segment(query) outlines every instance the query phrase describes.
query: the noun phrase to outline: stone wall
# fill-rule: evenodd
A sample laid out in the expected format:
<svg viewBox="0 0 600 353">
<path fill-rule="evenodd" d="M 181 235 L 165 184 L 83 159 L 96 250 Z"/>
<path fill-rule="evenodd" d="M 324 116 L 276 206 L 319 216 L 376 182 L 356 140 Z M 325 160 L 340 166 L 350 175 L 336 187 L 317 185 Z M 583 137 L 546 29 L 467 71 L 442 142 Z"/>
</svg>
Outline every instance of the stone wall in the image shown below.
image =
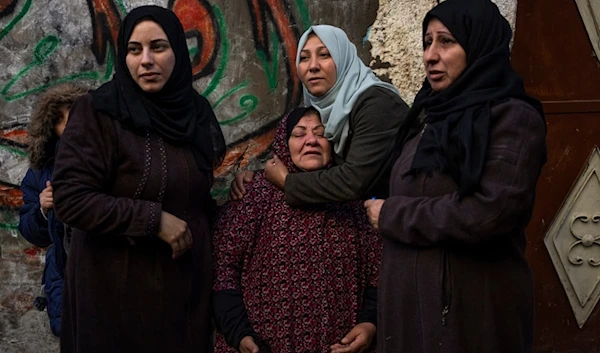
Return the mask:
<svg viewBox="0 0 600 353">
<path fill-rule="evenodd" d="M 69 81 L 93 88 L 110 79 L 114 65 L 114 45 L 120 21 L 129 9 L 146 3 L 172 8 L 182 21 L 186 30 L 195 80 L 195 88 L 209 99 L 225 133 L 229 151 L 224 165 L 215 172 L 219 179 L 213 190 L 214 197 L 224 199 L 231 176 L 241 169 L 258 167 L 266 157 L 276 123 L 283 114 L 301 101 L 301 91 L 294 64 L 297 40 L 305 28 L 311 24 L 327 23 L 343 28 L 358 48 L 361 59 L 372 66 L 379 76 L 397 85 L 407 102 L 411 102 L 423 79 L 421 60 L 420 25 L 425 12 L 436 4 L 435 0 L 250 0 L 169 0 L 155 1 L 127 0 L 0 0 L 0 352 L 58 352 L 58 343 L 49 332 L 46 314 L 32 308 L 32 300 L 39 292 L 44 259 L 44 250 L 29 245 L 17 232 L 18 208 L 21 203 L 20 182 L 28 166 L 26 153 L 27 139 L 26 127 L 33 104 L 41 91 L 59 83 Z M 503 12 L 514 24 L 516 0 L 497 0 Z"/>
<path fill-rule="evenodd" d="M 428 11 L 437 4 L 439 0 L 380 0 L 377 18 L 370 29 L 368 38 L 372 45 L 371 53 L 372 57 L 371 66 L 379 77 L 388 78 L 396 85 L 406 102 L 411 104 L 425 77 L 423 72 L 422 55 L 422 21 Z M 492 0 L 499 8 L 501 13 L 506 17 L 514 31 L 516 18 L 517 0 Z"/>
</svg>

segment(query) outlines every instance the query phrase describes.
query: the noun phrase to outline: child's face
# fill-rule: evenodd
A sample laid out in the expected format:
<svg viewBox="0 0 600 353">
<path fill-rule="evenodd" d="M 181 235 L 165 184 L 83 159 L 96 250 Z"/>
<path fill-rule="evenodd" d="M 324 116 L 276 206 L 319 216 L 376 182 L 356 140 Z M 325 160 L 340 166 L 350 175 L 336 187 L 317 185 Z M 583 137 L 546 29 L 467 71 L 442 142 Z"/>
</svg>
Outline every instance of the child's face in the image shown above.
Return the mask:
<svg viewBox="0 0 600 353">
<path fill-rule="evenodd" d="M 62 135 L 66 126 L 67 122 L 68 122 L 69 112 L 70 107 L 67 105 L 63 105 L 60 109 L 62 115 L 62 119 L 56 124 L 54 128 L 56 136 L 60 138 Z"/>
</svg>

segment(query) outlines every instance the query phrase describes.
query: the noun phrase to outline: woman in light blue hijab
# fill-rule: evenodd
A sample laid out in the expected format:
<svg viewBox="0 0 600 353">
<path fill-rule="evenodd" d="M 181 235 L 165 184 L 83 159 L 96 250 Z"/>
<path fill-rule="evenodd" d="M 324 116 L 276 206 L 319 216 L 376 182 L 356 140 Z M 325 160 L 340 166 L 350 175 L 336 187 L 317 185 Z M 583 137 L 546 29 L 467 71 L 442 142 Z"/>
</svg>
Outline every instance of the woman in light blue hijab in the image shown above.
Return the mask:
<svg viewBox="0 0 600 353">
<path fill-rule="evenodd" d="M 314 94 L 303 84 L 304 98 L 304 105 L 313 106 L 320 112 L 322 120 L 326 127 L 325 136 L 334 144 L 335 152 L 341 155 L 348 139 L 349 121 L 349 115 L 359 97 L 369 88 L 376 86 L 385 88 L 399 95 L 397 89 L 391 84 L 381 81 L 375 76 L 370 68 L 363 64 L 358 56 L 355 45 L 350 42 L 345 32 L 339 28 L 327 25 L 312 26 L 304 33 L 299 42 L 299 48 L 304 48 L 310 38 L 318 38 L 328 50 L 335 64 L 337 79 L 331 89 L 323 95 Z M 302 65 L 303 51 L 298 51 L 296 59 L 297 66 Z"/>
<path fill-rule="evenodd" d="M 333 167 L 325 170 L 290 174 L 276 156 L 266 163 L 265 173 L 268 180 L 285 191 L 286 201 L 293 205 L 361 200 L 388 195 L 389 177 L 393 160 L 394 143 L 397 131 L 407 112 L 408 108 L 393 85 L 379 80 L 367 66 L 358 57 L 356 48 L 342 29 L 327 25 L 317 25 L 309 28 L 300 38 L 296 60 L 297 71 L 303 85 L 305 106 L 314 106 L 320 113 L 325 129 L 325 135 L 334 145 Z M 230 198 L 238 200 L 246 193 L 243 183 L 251 180 L 252 173 L 242 174 L 233 182 Z M 306 158 L 310 158 L 310 146 L 305 147 Z"/>
<path fill-rule="evenodd" d="M 305 106 L 312 106 L 318 110 L 325 128 L 324 135 L 334 145 L 333 167 L 312 171 L 290 173 L 276 155 L 266 163 L 265 170 L 266 179 L 284 191 L 286 201 L 289 205 L 296 206 L 308 204 L 353 201 L 388 195 L 389 178 L 394 157 L 395 138 L 408 109 L 395 87 L 378 79 L 357 55 L 356 47 L 351 43 L 343 30 L 329 25 L 311 26 L 300 39 L 296 61 L 298 74 L 303 85 Z M 358 324 L 338 342 L 332 342 L 331 353 L 363 351 L 369 347 L 376 333 L 375 321 L 357 317 Z M 251 182 L 254 173 L 248 172 L 238 175 L 232 184 L 231 199 L 241 199 L 245 193 L 244 182 Z M 317 158 L 318 140 L 307 138 L 297 153 L 299 160 Z M 363 299 L 365 303 L 376 303 L 377 287 L 370 287 Z M 377 317 L 377 312 L 371 312 L 372 317 Z"/>
</svg>

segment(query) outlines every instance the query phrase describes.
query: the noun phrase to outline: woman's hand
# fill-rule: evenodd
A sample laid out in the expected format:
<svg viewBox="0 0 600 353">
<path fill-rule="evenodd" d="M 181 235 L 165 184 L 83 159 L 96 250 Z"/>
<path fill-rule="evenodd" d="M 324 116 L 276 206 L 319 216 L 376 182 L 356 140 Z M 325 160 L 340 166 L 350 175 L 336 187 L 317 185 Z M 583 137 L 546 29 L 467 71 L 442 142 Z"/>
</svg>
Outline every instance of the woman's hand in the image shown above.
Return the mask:
<svg viewBox="0 0 600 353">
<path fill-rule="evenodd" d="M 264 171 L 265 171 L 265 176 L 267 180 L 279 188 L 283 190 L 285 186 L 285 181 L 289 172 L 281 160 L 275 155 L 274 157 L 267 161 Z"/>
<path fill-rule="evenodd" d="M 241 341 L 240 343 L 239 350 L 241 353 L 259 353 L 259 348 L 256 344 L 253 337 L 249 336 L 245 336 Z"/>
<path fill-rule="evenodd" d="M 160 228 L 158 233 L 158 237 L 170 245 L 173 251 L 172 259 L 176 259 L 182 255 L 186 251 L 190 248 L 193 242 L 191 231 L 189 229 L 186 222 L 165 211 L 161 211 L 161 219 Z"/>
<path fill-rule="evenodd" d="M 234 179 L 231 184 L 231 187 L 229 195 L 229 199 L 235 201 L 241 200 L 246 193 L 244 185 L 251 182 L 254 176 L 254 171 L 246 170 L 236 175 Z"/>
<path fill-rule="evenodd" d="M 364 206 L 366 209 L 368 218 L 370 223 L 375 230 L 378 230 L 379 217 L 381 209 L 385 201 L 386 200 L 380 199 L 373 200 L 368 200 L 364 202 Z"/>
<path fill-rule="evenodd" d="M 41 208 L 45 216 L 46 214 L 47 216 L 48 211 L 53 208 L 53 189 L 50 181 L 46 181 L 46 186 L 39 195 L 39 200 Z"/>
<path fill-rule="evenodd" d="M 374 324 L 369 322 L 358 323 L 339 343 L 337 343 L 331 346 L 331 353 L 361 353 L 367 350 L 371 346 L 376 334 L 376 328 Z"/>
</svg>

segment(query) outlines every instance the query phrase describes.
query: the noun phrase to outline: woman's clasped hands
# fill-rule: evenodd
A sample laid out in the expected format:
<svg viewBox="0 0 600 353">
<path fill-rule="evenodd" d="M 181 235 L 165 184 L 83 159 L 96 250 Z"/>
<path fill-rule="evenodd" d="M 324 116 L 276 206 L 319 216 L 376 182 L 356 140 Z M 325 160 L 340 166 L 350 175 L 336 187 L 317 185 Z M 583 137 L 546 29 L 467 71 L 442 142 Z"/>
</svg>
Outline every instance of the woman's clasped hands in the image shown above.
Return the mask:
<svg viewBox="0 0 600 353">
<path fill-rule="evenodd" d="M 172 259 L 178 259 L 182 254 L 190 248 L 193 242 L 191 233 L 186 222 L 167 212 L 163 211 L 161 213 L 161 218 L 160 229 L 158 233 L 158 237 L 170 245 L 173 251 Z"/>
</svg>

